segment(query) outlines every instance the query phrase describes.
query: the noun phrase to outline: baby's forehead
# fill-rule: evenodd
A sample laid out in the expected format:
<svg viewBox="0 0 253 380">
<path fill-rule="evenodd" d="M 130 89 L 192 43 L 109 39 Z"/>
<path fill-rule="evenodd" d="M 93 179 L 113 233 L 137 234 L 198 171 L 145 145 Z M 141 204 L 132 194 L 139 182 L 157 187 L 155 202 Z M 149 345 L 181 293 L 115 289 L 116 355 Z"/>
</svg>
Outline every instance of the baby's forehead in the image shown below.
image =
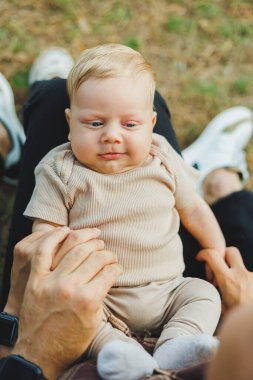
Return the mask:
<svg viewBox="0 0 253 380">
<path fill-rule="evenodd" d="M 149 86 L 154 83 L 154 81 L 150 74 L 146 72 L 131 72 L 133 73 L 125 72 L 119 73 L 121 74 L 107 75 L 102 77 L 96 76 L 90 76 L 81 81 L 80 81 L 79 85 L 76 90 L 81 86 L 91 82 L 95 84 L 97 83 L 110 82 L 108 83 L 113 82 L 116 80 L 120 80 L 125 81 L 130 83 L 139 84 L 145 86 Z"/>
<path fill-rule="evenodd" d="M 121 94 L 125 92 L 131 93 L 131 96 L 135 96 L 137 94 L 143 98 L 148 97 L 151 101 L 153 103 L 155 85 L 152 77 L 146 72 L 136 73 L 133 75 L 125 74 L 102 77 L 91 76 L 81 82 L 73 93 L 73 97 L 71 100 L 76 101 L 80 96 L 85 95 L 92 96 L 101 92 L 105 91 L 104 96 L 108 96 L 108 89 L 112 89 L 112 94 L 118 93 Z"/>
</svg>

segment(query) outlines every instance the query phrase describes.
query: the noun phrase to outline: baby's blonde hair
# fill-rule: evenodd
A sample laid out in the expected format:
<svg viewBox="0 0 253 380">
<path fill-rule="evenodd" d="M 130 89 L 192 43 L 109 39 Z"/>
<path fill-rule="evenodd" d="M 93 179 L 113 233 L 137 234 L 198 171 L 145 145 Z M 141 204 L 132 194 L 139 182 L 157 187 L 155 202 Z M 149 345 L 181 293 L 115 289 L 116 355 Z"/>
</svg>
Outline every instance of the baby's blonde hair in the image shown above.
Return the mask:
<svg viewBox="0 0 253 380">
<path fill-rule="evenodd" d="M 150 90 L 151 102 L 153 103 L 155 88 L 155 74 L 151 65 L 144 58 L 140 53 L 129 47 L 119 44 L 106 44 L 88 49 L 83 52 L 70 72 L 68 77 L 67 84 L 68 93 L 71 101 L 75 92 L 77 91 L 81 84 L 91 78 L 102 79 L 123 76 L 127 76 L 131 77 L 145 74 L 150 77 Z"/>
</svg>

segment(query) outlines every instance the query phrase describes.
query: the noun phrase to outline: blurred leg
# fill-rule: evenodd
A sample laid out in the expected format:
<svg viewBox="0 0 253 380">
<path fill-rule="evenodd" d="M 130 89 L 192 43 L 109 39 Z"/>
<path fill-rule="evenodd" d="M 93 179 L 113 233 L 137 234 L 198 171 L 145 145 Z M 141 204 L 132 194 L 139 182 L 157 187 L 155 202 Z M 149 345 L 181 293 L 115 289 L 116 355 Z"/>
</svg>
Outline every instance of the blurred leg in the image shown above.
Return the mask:
<svg viewBox="0 0 253 380">
<path fill-rule="evenodd" d="M 243 185 L 241 180 L 240 175 L 232 170 L 224 168 L 219 168 L 209 173 L 203 181 L 202 188 L 203 193 L 203 197 L 210 206 L 222 198 L 223 198 L 235 192 L 239 191 L 243 189 Z"/>
</svg>

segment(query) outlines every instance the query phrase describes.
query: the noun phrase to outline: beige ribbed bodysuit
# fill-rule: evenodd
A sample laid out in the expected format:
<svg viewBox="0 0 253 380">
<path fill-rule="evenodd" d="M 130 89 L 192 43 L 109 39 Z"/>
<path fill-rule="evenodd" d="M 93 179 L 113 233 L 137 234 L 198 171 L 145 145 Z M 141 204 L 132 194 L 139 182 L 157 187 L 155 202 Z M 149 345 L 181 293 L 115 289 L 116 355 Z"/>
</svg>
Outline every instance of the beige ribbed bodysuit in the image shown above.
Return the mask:
<svg viewBox="0 0 253 380">
<path fill-rule="evenodd" d="M 158 330 L 163 328 L 163 340 L 185 333 L 191 334 L 201 332 L 212 333 L 218 321 L 220 305 L 216 290 L 203 281 L 181 278 L 184 268 L 182 244 L 178 234 L 180 220 L 177 210 L 186 207 L 192 202 L 195 192 L 196 171 L 186 165 L 182 159 L 162 136 L 154 134 L 149 156 L 143 165 L 125 172 L 116 174 L 102 174 L 89 169 L 76 160 L 69 143 L 57 147 L 46 155 L 36 169 L 36 187 L 24 214 L 29 217 L 68 226 L 73 229 L 79 229 L 87 227 L 95 227 L 101 230 L 100 239 L 104 240 L 106 249 L 111 250 L 117 254 L 119 262 L 125 271 L 115 284 L 105 301 L 108 317 L 108 310 L 125 322 L 133 330 L 138 331 L 143 329 Z M 110 325 L 105 316 L 100 330 L 91 347 L 90 356 L 95 356 L 103 344 L 113 336 L 122 333 Z M 208 318 L 202 318 L 205 313 L 209 313 Z M 181 319 L 180 323 L 176 322 L 177 318 Z M 186 309 L 185 302 L 190 305 Z M 178 313 L 182 309 L 184 313 Z"/>
</svg>

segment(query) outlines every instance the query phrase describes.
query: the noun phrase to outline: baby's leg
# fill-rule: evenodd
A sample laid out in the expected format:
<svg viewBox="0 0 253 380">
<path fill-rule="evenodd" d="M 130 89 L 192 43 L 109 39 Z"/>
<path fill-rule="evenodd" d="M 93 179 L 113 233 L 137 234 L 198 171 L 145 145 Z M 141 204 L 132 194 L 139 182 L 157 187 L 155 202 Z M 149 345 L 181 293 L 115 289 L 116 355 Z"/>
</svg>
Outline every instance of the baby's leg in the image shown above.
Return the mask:
<svg viewBox="0 0 253 380">
<path fill-rule="evenodd" d="M 107 380 L 137 380 L 153 373 L 154 368 L 159 367 L 151 355 L 146 352 L 141 345 L 132 338 L 127 336 L 122 332 L 114 327 L 108 322 L 102 321 L 98 334 L 94 339 L 87 353 L 88 358 L 89 357 L 97 358 L 97 369 L 102 379 Z"/>
<path fill-rule="evenodd" d="M 165 325 L 155 348 L 154 357 L 160 368 L 174 369 L 179 368 L 184 368 L 210 358 L 218 344 L 217 339 L 211 336 L 214 332 L 220 316 L 221 306 L 220 298 L 218 292 L 212 285 L 205 281 L 198 279 L 192 279 L 186 278 L 177 288 L 173 296 L 173 301 L 170 305 L 170 309 L 168 317 L 168 321 Z"/>
</svg>

